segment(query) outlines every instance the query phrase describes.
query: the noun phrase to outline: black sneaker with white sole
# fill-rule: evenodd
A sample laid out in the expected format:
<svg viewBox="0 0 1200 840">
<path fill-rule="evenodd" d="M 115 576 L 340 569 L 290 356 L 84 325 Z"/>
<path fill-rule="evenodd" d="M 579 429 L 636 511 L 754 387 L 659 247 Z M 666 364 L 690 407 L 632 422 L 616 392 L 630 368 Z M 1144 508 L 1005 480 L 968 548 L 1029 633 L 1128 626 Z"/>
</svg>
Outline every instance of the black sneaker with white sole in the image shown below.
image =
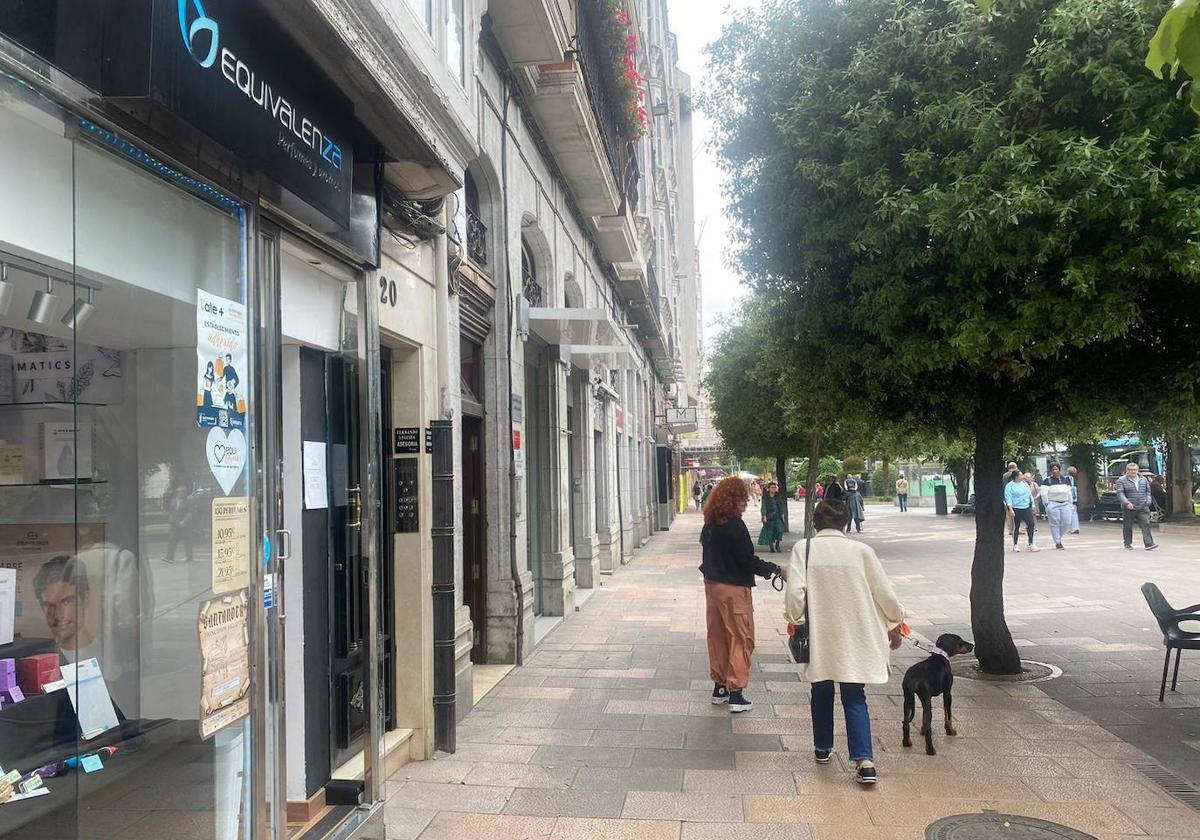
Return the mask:
<svg viewBox="0 0 1200 840">
<path fill-rule="evenodd" d="M 715 682 L 712 694 L 712 705 L 721 705 L 729 702 L 729 690 L 723 685 Z"/>
<path fill-rule="evenodd" d="M 730 693 L 728 702 L 731 713 L 740 713 L 750 711 L 753 707 L 753 703 L 749 699 L 744 697 L 741 691 L 734 691 Z"/>
<path fill-rule="evenodd" d="M 814 755 L 816 763 L 822 765 L 829 764 L 831 761 L 832 750 L 818 750 L 814 750 Z"/>
<path fill-rule="evenodd" d="M 872 761 L 868 760 L 864 760 L 858 764 L 856 771 L 856 781 L 861 784 L 866 785 L 871 785 L 877 783 L 877 776 L 876 769 Z"/>
</svg>

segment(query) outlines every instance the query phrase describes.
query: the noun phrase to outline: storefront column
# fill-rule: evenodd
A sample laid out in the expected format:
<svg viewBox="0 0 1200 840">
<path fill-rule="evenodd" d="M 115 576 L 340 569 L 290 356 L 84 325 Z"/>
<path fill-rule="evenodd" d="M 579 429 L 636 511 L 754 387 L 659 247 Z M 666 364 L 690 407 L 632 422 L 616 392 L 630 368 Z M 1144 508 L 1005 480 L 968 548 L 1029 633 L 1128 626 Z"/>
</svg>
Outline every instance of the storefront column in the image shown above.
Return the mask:
<svg viewBox="0 0 1200 840">
<path fill-rule="evenodd" d="M 635 375 L 631 372 L 626 372 L 623 377 L 622 395 L 624 400 L 624 429 L 619 438 L 619 445 L 622 449 L 620 458 L 622 505 L 622 565 L 631 561 L 636 542 L 637 506 L 638 495 L 637 488 L 638 475 L 635 438 L 636 430 L 636 406 Z"/>
<path fill-rule="evenodd" d="M 617 458 L 618 436 L 616 429 L 614 403 L 606 398 L 598 405 L 599 427 L 602 433 L 602 448 L 604 452 L 604 463 L 599 465 L 605 472 L 603 487 L 605 495 L 603 511 L 605 515 L 601 521 L 596 533 L 600 572 L 611 573 L 620 565 L 620 526 L 618 518 L 617 475 Z"/>
<path fill-rule="evenodd" d="M 512 394 L 524 394 L 524 366 L 520 359 L 520 343 L 508 337 L 508 308 L 498 304 L 494 310 L 495 324 L 483 347 L 485 384 L 485 457 L 488 560 L 486 611 L 486 657 L 488 662 L 514 663 L 532 651 L 534 617 L 534 594 L 533 579 L 526 562 L 525 536 L 517 518 L 524 517 L 525 475 L 514 481 L 512 474 L 513 431 L 523 428 L 523 421 L 515 419 L 510 423 Z M 531 442 L 524 438 L 523 446 L 528 447 Z M 515 352 L 509 342 L 518 348 Z"/>
<path fill-rule="evenodd" d="M 570 510 L 568 493 L 572 492 L 568 449 L 569 445 L 567 395 L 568 380 L 566 366 L 553 355 L 549 353 L 539 371 L 546 389 L 546 457 L 543 469 L 539 510 L 527 512 L 528 527 L 542 527 L 542 547 L 543 611 L 545 615 L 568 615 L 574 610 L 574 556 L 570 541 Z"/>
<path fill-rule="evenodd" d="M 574 556 L 576 585 L 581 588 L 595 588 L 599 582 L 599 557 L 596 530 L 596 456 L 594 443 L 595 419 L 593 409 L 593 389 L 588 370 L 571 378 L 571 387 L 576 388 L 575 400 L 578 423 L 576 433 L 569 442 L 575 452 L 576 475 L 571 477 L 571 490 L 575 497 L 574 516 Z"/>
</svg>

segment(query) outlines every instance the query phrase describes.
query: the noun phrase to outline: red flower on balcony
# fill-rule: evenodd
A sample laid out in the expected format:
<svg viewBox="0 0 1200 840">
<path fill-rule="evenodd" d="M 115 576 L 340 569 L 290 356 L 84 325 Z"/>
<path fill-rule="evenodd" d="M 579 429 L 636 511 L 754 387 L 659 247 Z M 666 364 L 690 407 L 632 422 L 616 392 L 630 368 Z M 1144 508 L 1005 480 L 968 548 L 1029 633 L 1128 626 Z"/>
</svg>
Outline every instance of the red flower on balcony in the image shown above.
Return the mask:
<svg viewBox="0 0 1200 840">
<path fill-rule="evenodd" d="M 624 121 L 623 130 L 627 139 L 636 140 L 644 134 L 649 124 L 645 107 L 644 79 L 637 68 L 638 39 L 630 16 L 625 9 L 623 0 L 602 0 L 607 13 L 608 25 L 604 27 L 603 37 L 613 62 L 613 75 Z"/>
</svg>

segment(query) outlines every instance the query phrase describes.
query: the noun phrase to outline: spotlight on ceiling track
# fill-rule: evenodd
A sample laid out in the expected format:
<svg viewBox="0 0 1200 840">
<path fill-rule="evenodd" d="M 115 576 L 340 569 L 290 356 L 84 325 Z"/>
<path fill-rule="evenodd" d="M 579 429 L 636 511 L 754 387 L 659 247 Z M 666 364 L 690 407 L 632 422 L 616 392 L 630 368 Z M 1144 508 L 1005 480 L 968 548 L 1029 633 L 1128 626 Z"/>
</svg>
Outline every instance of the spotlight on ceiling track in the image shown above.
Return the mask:
<svg viewBox="0 0 1200 840">
<path fill-rule="evenodd" d="M 46 274 L 46 289 L 36 291 L 27 318 L 37 324 L 47 324 L 53 319 L 58 305 L 58 298 L 53 292 L 53 282 L 51 276 Z"/>
<path fill-rule="evenodd" d="M 93 302 L 93 290 L 88 286 L 86 300 L 78 297 L 71 308 L 62 318 L 63 325 L 78 330 L 91 316 L 95 310 L 95 306 Z"/>
<path fill-rule="evenodd" d="M 8 280 L 8 265 L 5 263 L 0 263 L 0 316 L 7 315 L 10 309 L 15 289 L 14 285 Z"/>
</svg>

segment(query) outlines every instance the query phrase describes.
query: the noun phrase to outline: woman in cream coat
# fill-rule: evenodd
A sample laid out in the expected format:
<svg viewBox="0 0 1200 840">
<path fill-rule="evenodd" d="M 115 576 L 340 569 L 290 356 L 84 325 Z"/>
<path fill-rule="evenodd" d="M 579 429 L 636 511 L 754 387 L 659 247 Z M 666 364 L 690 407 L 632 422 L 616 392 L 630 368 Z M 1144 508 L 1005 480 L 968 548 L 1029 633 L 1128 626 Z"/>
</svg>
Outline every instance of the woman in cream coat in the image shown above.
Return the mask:
<svg viewBox="0 0 1200 840">
<path fill-rule="evenodd" d="M 811 698 L 815 761 L 828 764 L 833 747 L 834 726 L 833 713 L 834 683 L 839 684 L 846 722 L 849 757 L 857 765 L 856 779 L 866 785 L 876 781 L 869 716 L 864 684 L 886 684 L 889 677 L 889 650 L 900 647 L 899 626 L 905 614 L 873 549 L 843 533 L 850 516 L 844 503 L 823 501 L 814 510 L 815 535 L 811 540 L 806 569 L 806 541 L 800 541 L 793 548 L 788 576 L 785 614 L 789 624 L 804 624 L 806 601 L 810 626 L 810 661 L 804 674 L 812 685 Z"/>
</svg>

